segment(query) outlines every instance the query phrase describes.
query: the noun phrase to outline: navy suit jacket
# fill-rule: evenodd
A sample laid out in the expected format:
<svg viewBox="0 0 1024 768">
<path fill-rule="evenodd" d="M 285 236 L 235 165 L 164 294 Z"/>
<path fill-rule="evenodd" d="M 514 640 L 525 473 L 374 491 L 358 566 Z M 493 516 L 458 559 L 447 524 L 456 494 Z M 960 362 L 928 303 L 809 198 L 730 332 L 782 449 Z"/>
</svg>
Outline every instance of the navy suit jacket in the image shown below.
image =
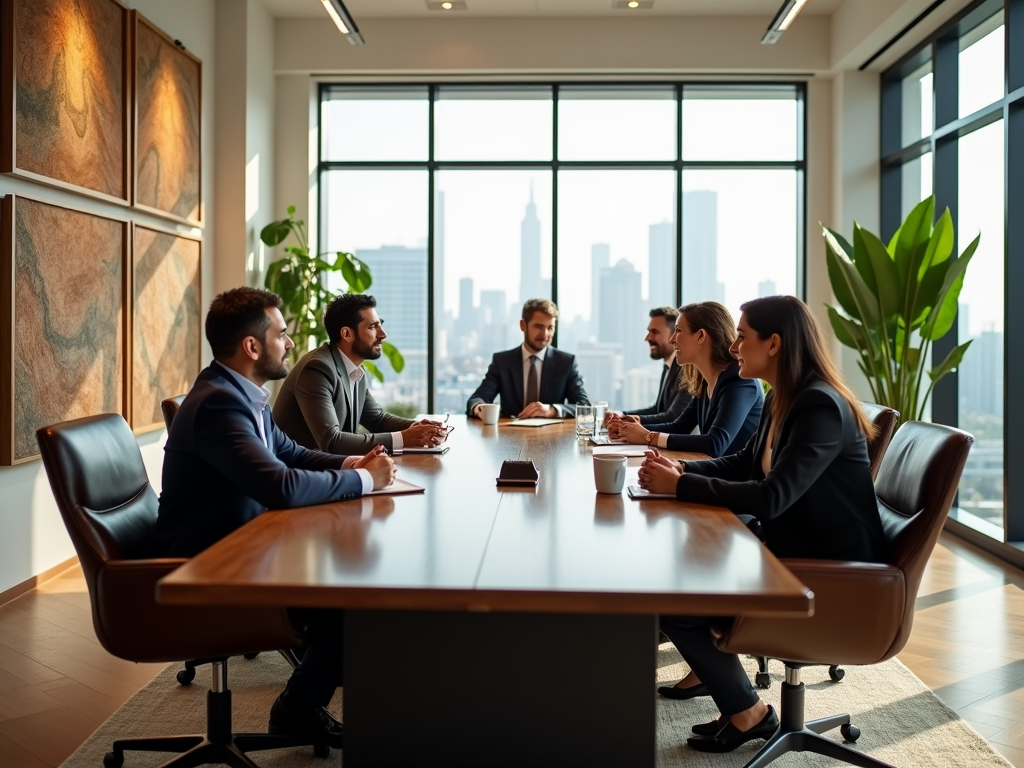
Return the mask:
<svg viewBox="0 0 1024 768">
<path fill-rule="evenodd" d="M 740 451 L 757 429 L 764 401 L 763 391 L 760 380 L 739 378 L 738 364 L 733 362 L 719 375 L 712 397 L 708 397 L 705 391 L 691 400 L 681 414 L 672 422 L 645 425 L 650 431 L 668 434 L 666 449 L 704 453 L 713 458 L 728 455 Z M 699 428 L 699 434 L 691 434 L 695 426 Z"/>
<path fill-rule="evenodd" d="M 502 417 L 517 416 L 525 406 L 524 401 L 525 385 L 523 372 L 522 345 L 513 349 L 494 354 L 484 379 L 467 403 L 467 415 L 472 416 L 476 404 L 491 403 L 500 395 Z M 590 404 L 573 355 L 561 351 L 553 347 L 548 347 L 541 369 L 539 401 L 554 406 L 561 418 L 574 417 L 576 404 Z"/>
<path fill-rule="evenodd" d="M 166 440 L 157 526 L 158 546 L 165 556 L 190 557 L 202 551 L 269 508 L 288 508 L 359 497 L 363 482 L 354 470 L 340 468 L 344 457 L 304 449 L 285 435 L 272 421 L 269 405 L 263 412 L 263 424 L 269 447 L 262 442 L 252 409 L 240 386 L 216 364 L 202 370 L 174 419 Z"/>
<path fill-rule="evenodd" d="M 775 439 L 768 476 L 761 469 L 761 459 L 772 422 L 769 395 L 758 430 L 739 453 L 705 461 L 686 461 L 676 489 L 677 499 L 726 506 L 736 513 L 751 515 L 760 519 L 766 545 L 778 557 L 834 559 L 881 563 L 888 554 L 871 477 L 866 441 L 847 402 L 831 386 L 814 377 L 805 383 L 791 404 Z"/>
</svg>

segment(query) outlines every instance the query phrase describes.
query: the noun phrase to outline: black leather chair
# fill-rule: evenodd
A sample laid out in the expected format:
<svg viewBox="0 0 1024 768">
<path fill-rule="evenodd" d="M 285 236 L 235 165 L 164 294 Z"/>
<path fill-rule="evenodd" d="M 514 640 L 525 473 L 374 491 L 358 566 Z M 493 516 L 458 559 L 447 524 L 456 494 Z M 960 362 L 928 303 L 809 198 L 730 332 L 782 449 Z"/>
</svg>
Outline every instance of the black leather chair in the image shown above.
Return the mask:
<svg viewBox="0 0 1024 768">
<path fill-rule="evenodd" d="M 196 677 L 196 667 L 211 663 L 211 659 L 199 658 L 201 659 L 190 659 L 184 662 L 184 668 L 179 671 L 176 676 L 177 682 L 182 685 L 190 685 Z M 172 422 L 185 398 L 185 394 L 165 399 L 161 403 L 161 409 L 166 428 L 170 430 Z M 299 659 L 295 651 L 289 648 L 278 649 L 280 654 L 289 664 L 293 669 L 299 665 Z M 248 660 L 256 659 L 258 653 L 248 653 L 243 656 Z"/>
<path fill-rule="evenodd" d="M 104 759 L 104 768 L 121 768 L 126 750 L 182 753 L 163 768 L 186 768 L 211 763 L 224 763 L 235 768 L 257 768 L 246 752 L 313 744 L 317 756 L 328 756 L 329 746 L 307 738 L 256 734 L 237 734 L 231 732 L 231 695 L 227 683 L 227 657 L 253 651 L 295 646 L 299 642 L 284 609 L 169 606 L 155 602 L 155 583 L 184 563 L 185 559 L 153 557 L 154 530 L 157 514 L 157 499 L 148 480 L 138 445 L 127 422 L 118 414 L 104 414 L 62 423 L 36 431 L 42 459 L 58 507 L 78 555 L 87 582 L 95 631 L 100 644 L 113 655 L 134 662 L 170 662 L 192 657 L 212 660 L 212 687 L 207 696 L 207 734 L 199 734 L 116 740 Z"/>
<path fill-rule="evenodd" d="M 919 584 L 953 500 L 973 439 L 969 433 L 941 425 L 910 421 L 897 430 L 882 460 L 875 485 L 878 507 L 890 552 L 885 564 L 802 559 L 782 561 L 814 594 L 815 612 L 811 618 L 795 620 L 741 617 L 713 628 L 718 646 L 725 652 L 766 656 L 785 660 L 786 679 L 782 687 L 779 729 L 744 768 L 762 768 L 789 751 L 810 751 L 865 768 L 893 768 L 887 764 L 823 736 L 823 732 L 839 727 L 845 740 L 855 742 L 861 733 L 845 714 L 804 722 L 804 686 L 800 681 L 801 667 L 838 662 L 859 665 L 880 663 L 900 653 L 911 633 Z"/>
<path fill-rule="evenodd" d="M 868 455 L 872 480 L 876 479 L 884 456 L 899 422 L 900 413 L 892 408 L 862 401 L 861 406 L 877 430 L 875 437 L 868 441 Z M 765 690 L 771 686 L 767 657 L 757 657 L 758 671 L 755 675 L 755 686 Z M 845 670 L 837 664 L 830 664 L 828 671 L 831 680 L 838 682 L 844 678 Z"/>
</svg>

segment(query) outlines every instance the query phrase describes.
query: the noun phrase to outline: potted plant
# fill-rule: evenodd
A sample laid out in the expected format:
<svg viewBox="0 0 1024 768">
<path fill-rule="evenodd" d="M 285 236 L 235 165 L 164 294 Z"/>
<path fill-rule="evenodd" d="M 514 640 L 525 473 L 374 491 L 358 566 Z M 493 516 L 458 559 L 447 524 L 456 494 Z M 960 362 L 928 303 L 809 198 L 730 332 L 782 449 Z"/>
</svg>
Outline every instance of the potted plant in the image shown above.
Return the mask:
<svg viewBox="0 0 1024 768">
<path fill-rule="evenodd" d="M 350 253 L 341 251 L 311 255 L 304 221 L 294 218 L 296 210 L 294 206 L 288 206 L 286 218 L 266 225 L 260 233 L 260 240 L 269 247 L 276 247 L 292 235 L 296 243 L 284 247 L 285 256 L 270 263 L 264 282 L 265 287 L 282 297 L 282 312 L 295 346 L 293 354 L 298 358 L 328 339 L 322 320 L 324 308 L 336 296 L 325 287 L 325 275 L 331 272 L 340 272 L 348 287 L 348 293 L 364 293 L 372 284 L 372 275 L 367 265 Z M 396 373 L 400 373 L 404 367 L 404 357 L 391 343 L 384 341 L 381 348 Z M 372 361 L 365 361 L 362 366 L 379 381 L 384 382 L 384 375 Z"/>
<path fill-rule="evenodd" d="M 977 248 L 981 235 L 975 238 L 956 259 L 951 259 L 955 231 L 947 208 L 933 226 L 935 202 L 932 196 L 915 206 L 887 246 L 874 234 L 854 223 L 853 245 L 836 232 L 823 226 L 829 279 L 839 306 L 827 305 L 831 326 L 839 342 L 860 352 L 859 367 L 866 377 L 877 403 L 897 409 L 902 420 L 921 420 L 926 403 L 936 382 L 959 366 L 971 341 L 956 346 L 939 364 L 926 371 L 931 345 L 951 329 L 957 310 L 965 272 Z M 927 388 L 921 393 L 925 373 L 928 377 Z"/>
</svg>

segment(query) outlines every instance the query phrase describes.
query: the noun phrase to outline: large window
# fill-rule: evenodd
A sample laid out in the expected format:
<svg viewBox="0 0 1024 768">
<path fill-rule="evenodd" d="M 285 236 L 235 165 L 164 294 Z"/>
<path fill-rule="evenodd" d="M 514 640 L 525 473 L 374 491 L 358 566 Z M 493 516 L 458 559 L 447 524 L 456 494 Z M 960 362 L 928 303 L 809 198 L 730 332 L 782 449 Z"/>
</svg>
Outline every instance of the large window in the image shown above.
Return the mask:
<svg viewBox="0 0 1024 768">
<path fill-rule="evenodd" d="M 802 294 L 804 205 L 803 85 L 708 85 L 670 84 L 365 86 L 326 85 L 321 88 L 320 192 L 322 248 L 352 251 L 370 265 L 384 328 L 407 361 L 399 375 L 384 364 L 385 381 L 374 395 L 395 410 L 461 412 L 495 352 L 523 343 L 519 321 L 524 299 L 551 297 L 561 309 L 556 345 L 576 355 L 591 398 L 625 409 L 649 404 L 656 395 L 661 370 L 643 341 L 650 308 L 701 300 L 720 300 L 736 314 L 743 300 L 773 293 Z"/>
<path fill-rule="evenodd" d="M 1013 257 L 1024 241 L 1023 217 L 1007 215 L 1024 204 L 1024 98 L 1020 95 L 1024 80 L 1024 18 L 1016 19 L 1017 45 L 1010 39 L 1006 13 L 1024 14 L 1021 3 L 982 0 L 969 6 L 928 43 L 883 74 L 882 122 L 883 150 L 882 213 L 884 236 L 890 236 L 901 219 L 923 197 L 935 193 L 938 212 L 949 207 L 956 229 L 958 254 L 981 232 L 980 244 L 966 273 L 954 329 L 935 345 L 933 359 L 941 360 L 956 343 L 972 342 L 958 370 L 937 385 L 931 403 L 932 419 L 966 429 L 976 437 L 951 514 L 961 532 L 983 542 L 979 534 L 1003 543 L 1024 541 L 1024 508 L 1008 486 L 1019 481 L 1023 455 L 1013 438 L 1024 426 L 1019 415 L 1007 405 L 1024 348 L 1019 303 L 1009 299 L 1024 282 Z"/>
</svg>

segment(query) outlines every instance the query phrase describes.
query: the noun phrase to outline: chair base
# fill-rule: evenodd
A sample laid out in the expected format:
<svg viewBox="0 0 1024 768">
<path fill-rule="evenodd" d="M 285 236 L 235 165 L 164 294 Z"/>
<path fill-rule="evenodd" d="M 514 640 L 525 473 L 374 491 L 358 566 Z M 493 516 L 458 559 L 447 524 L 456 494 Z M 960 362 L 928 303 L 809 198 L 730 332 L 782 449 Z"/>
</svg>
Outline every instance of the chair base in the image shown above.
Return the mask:
<svg viewBox="0 0 1024 768">
<path fill-rule="evenodd" d="M 769 674 L 768 657 L 760 656 L 747 656 L 756 661 L 758 666 L 758 671 L 755 675 L 755 686 L 760 689 L 768 689 L 771 685 L 771 679 Z M 828 672 L 830 679 L 834 682 L 840 682 L 845 676 L 845 670 L 840 666 L 836 664 L 832 664 L 828 666 Z"/>
<path fill-rule="evenodd" d="M 845 741 L 854 742 L 860 737 L 860 730 L 851 724 L 849 714 L 840 714 L 808 722 L 804 721 L 804 685 L 800 682 L 799 667 L 786 665 L 786 681 L 782 685 L 779 729 L 743 768 L 763 768 L 788 752 L 810 752 L 820 754 L 860 768 L 894 768 L 894 766 L 820 735 L 839 726 Z"/>
</svg>

